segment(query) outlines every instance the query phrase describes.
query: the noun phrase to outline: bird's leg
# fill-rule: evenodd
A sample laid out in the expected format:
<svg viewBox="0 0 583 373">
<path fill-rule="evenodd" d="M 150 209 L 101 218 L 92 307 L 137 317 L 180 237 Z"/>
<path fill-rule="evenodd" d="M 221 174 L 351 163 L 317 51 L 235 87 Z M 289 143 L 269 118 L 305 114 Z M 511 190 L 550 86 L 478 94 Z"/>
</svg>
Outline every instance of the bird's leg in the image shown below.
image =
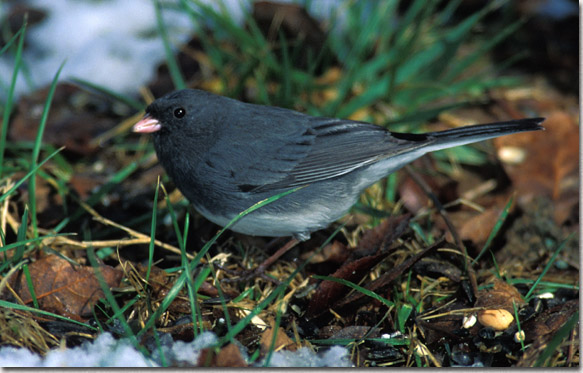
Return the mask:
<svg viewBox="0 0 583 373">
<path fill-rule="evenodd" d="M 273 254 L 261 263 L 258 267 L 253 270 L 245 271 L 239 273 L 223 268 L 222 269 L 230 273 L 234 273 L 239 275 L 239 277 L 231 279 L 222 280 L 228 282 L 239 282 L 247 280 L 254 277 L 260 277 L 268 281 L 272 282 L 277 283 L 277 281 L 268 276 L 264 273 L 267 268 L 275 262 L 282 256 L 298 244 L 300 242 L 297 238 L 293 238 L 280 248 Z"/>
</svg>

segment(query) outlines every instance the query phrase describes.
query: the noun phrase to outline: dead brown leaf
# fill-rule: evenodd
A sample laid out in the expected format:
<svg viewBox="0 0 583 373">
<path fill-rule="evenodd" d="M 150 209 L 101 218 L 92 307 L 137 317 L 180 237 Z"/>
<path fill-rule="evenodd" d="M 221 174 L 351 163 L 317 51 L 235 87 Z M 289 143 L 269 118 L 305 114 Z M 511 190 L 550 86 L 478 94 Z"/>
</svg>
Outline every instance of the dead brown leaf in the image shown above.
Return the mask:
<svg viewBox="0 0 583 373">
<path fill-rule="evenodd" d="M 275 324 L 272 320 L 269 327 L 265 329 L 261 336 L 260 344 L 261 348 L 261 353 L 264 354 L 271 350 L 277 351 L 283 349 L 291 351 L 296 351 L 297 347 L 296 343 L 289 337 L 287 335 L 282 327 L 277 328 L 277 334 L 275 337 L 275 342 L 273 341 L 273 337 L 275 330 Z"/>
<path fill-rule="evenodd" d="M 353 254 L 350 259 L 346 260 L 343 265 L 330 276 L 346 280 L 352 282 L 357 282 L 364 276 L 388 254 L 387 249 L 391 243 L 401 236 L 407 230 L 410 215 L 406 214 L 404 215 L 388 218 L 376 227 L 365 232 Z M 335 302 L 349 291 L 349 288 L 337 282 L 324 280 L 319 286 L 317 290 L 311 298 L 307 313 L 309 315 L 316 316 L 328 310 L 330 305 Z"/>
<path fill-rule="evenodd" d="M 71 84 L 62 83 L 57 85 L 51 108 L 51 112 L 46 125 L 43 142 L 58 147 L 65 146 L 67 150 L 84 155 L 92 154 L 99 149 L 99 145 L 91 141 L 100 134 L 114 127 L 117 123 L 110 113 L 98 112 L 90 107 L 110 107 L 100 101 L 104 100 Z M 10 139 L 14 141 L 35 141 L 44 105 L 49 89 L 45 88 L 35 92 L 29 96 L 22 97 L 18 102 L 17 113 L 9 128 Z"/>
<path fill-rule="evenodd" d="M 555 111 L 549 115 L 542 125 L 546 128 L 544 132 L 537 131 L 496 138 L 494 142 L 499 156 L 503 161 L 504 168 L 521 198 L 528 200 L 537 195 L 542 194 L 547 195 L 557 200 L 565 190 L 577 186 L 577 181 L 569 181 L 571 174 L 575 177 L 579 159 L 579 129 L 572 117 L 562 111 Z M 516 154 L 508 162 L 504 162 L 506 154 Z"/>
<path fill-rule="evenodd" d="M 398 189 L 400 197 L 404 205 L 408 211 L 415 214 L 424 207 L 428 206 L 430 200 L 428 196 L 424 193 L 421 187 L 410 177 L 406 177 L 399 185 Z"/>
<path fill-rule="evenodd" d="M 534 319 L 529 320 L 522 325 L 522 329 L 525 331 L 525 342 L 532 343 L 530 347 L 520 359 L 517 364 L 518 367 L 532 367 L 543 351 L 547 348 L 549 343 L 559 329 L 569 320 L 573 313 L 579 310 L 579 301 L 575 299 L 553 307 L 544 311 Z M 576 348 L 575 352 L 578 351 L 579 342 L 577 337 Z M 579 329 L 576 327 L 575 332 Z"/>
<path fill-rule="evenodd" d="M 337 282 L 325 280 L 320 283 L 318 288 L 311 298 L 308 308 L 307 314 L 314 317 L 328 311 L 331 305 L 335 303 L 351 290 L 350 288 Z M 358 259 L 344 265 L 335 272 L 329 276 L 342 279 L 352 282 L 358 282 L 365 274 L 369 272 L 372 267 L 380 262 L 388 254 L 379 254 L 365 257 Z"/>
<path fill-rule="evenodd" d="M 324 247 L 321 251 L 317 253 L 312 256 L 313 251 L 309 251 L 302 254 L 301 257 L 302 260 L 306 260 L 310 257 L 310 263 L 314 264 L 326 262 L 341 263 L 345 261 L 349 257 L 350 253 L 347 247 L 342 243 L 336 240 Z"/>
<path fill-rule="evenodd" d="M 39 304 L 40 309 L 68 317 L 80 321 L 86 321 L 92 314 L 92 308 L 98 300 L 105 297 L 95 274 L 95 269 L 88 266 L 75 266 L 63 259 L 55 255 L 48 255 L 28 265 L 35 294 Z M 100 265 L 98 269 L 109 287 L 119 286 L 123 273 L 119 270 L 106 265 Z M 26 277 L 22 274 L 15 277 L 17 284 L 13 286 L 24 303 L 30 305 L 32 304 L 32 297 L 27 285 Z"/>
<path fill-rule="evenodd" d="M 74 173 L 69 181 L 71 188 L 76 191 L 80 197 L 84 200 L 91 195 L 96 188 L 104 184 L 105 181 L 102 175 L 90 174 Z"/>
<path fill-rule="evenodd" d="M 243 358 L 239 349 L 235 344 L 230 343 L 225 346 L 216 354 L 213 349 L 204 349 L 201 353 L 199 357 L 197 366 L 202 367 L 247 367 L 248 365 Z"/>
<path fill-rule="evenodd" d="M 416 263 L 422 258 L 438 247 L 443 244 L 443 240 L 440 240 L 422 250 L 388 272 L 385 273 L 365 286 L 364 287 L 369 290 L 374 292 L 379 293 L 384 289 L 393 281 Z M 361 292 L 354 292 L 334 304 L 334 307 L 340 309 L 350 305 L 353 306 L 363 299 L 366 296 Z"/>
<path fill-rule="evenodd" d="M 482 307 L 488 309 L 504 309 L 514 314 L 514 309 L 513 302 L 518 306 L 525 303 L 521 295 L 515 287 L 499 279 L 495 279 L 493 288 L 484 290 L 478 292 L 475 307 Z"/>
<path fill-rule="evenodd" d="M 577 300 L 573 300 L 560 304 L 544 311 L 536 317 L 525 322 L 523 326 L 522 326 L 526 333 L 526 342 L 531 342 L 535 340 L 557 332 L 560 327 L 564 325 L 569 319 L 579 308 L 579 304 Z"/>
<path fill-rule="evenodd" d="M 358 243 L 358 247 L 354 251 L 354 257 L 360 257 L 374 254 L 380 251 L 386 250 L 389 245 L 403 234 L 407 230 L 411 215 L 409 214 L 406 214 L 387 218 L 375 227 L 364 232 Z"/>
<path fill-rule="evenodd" d="M 480 213 L 474 215 L 464 221 L 458 231 L 459 235 L 462 240 L 470 240 L 476 247 L 483 246 L 495 225 L 503 209 L 497 206 L 493 206 Z"/>
</svg>

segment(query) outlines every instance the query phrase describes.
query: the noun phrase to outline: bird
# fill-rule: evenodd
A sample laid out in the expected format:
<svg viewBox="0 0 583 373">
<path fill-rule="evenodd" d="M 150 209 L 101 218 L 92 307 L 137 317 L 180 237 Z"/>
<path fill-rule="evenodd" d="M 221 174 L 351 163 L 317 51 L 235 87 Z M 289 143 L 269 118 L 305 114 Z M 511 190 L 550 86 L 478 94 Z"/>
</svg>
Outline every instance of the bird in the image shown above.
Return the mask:
<svg viewBox="0 0 583 373">
<path fill-rule="evenodd" d="M 217 225 L 224 227 L 241 212 L 265 199 L 298 188 L 292 192 L 243 216 L 229 228 L 233 231 L 253 236 L 278 237 L 292 237 L 299 241 L 308 240 L 313 232 L 323 229 L 346 214 L 367 187 L 427 153 L 520 132 L 543 130 L 542 123 L 545 118 L 530 118 L 467 126 L 427 133 L 399 133 L 371 123 L 336 118 L 311 116 L 291 109 L 247 103 L 198 89 L 184 89 L 170 93 L 155 100 L 146 108 L 144 117 L 133 126 L 133 132 L 151 134 L 158 159 L 176 186 L 200 214 Z"/>
</svg>

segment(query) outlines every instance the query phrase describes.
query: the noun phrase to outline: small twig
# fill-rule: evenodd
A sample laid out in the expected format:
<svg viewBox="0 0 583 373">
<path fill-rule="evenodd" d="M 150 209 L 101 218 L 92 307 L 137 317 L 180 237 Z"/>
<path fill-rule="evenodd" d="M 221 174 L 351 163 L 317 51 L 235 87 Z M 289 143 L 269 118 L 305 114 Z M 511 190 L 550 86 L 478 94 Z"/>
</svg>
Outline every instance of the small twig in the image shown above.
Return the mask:
<svg viewBox="0 0 583 373">
<path fill-rule="evenodd" d="M 49 241 L 53 245 L 66 245 L 83 248 L 88 248 L 90 247 L 99 248 L 115 246 L 126 246 L 140 244 L 147 244 L 151 241 L 149 237 L 126 238 L 110 240 L 92 241 L 78 241 L 62 236 L 55 237 L 49 237 L 42 242 L 46 245 Z M 156 245 L 167 250 L 174 252 L 178 251 L 177 254 L 179 254 L 181 250 L 171 245 L 155 240 Z M 42 232 L 40 233 L 50 233 L 50 231 Z"/>
<path fill-rule="evenodd" d="M 84 202 L 80 202 L 82 207 L 93 216 L 94 220 L 103 223 L 101 224 L 112 226 L 124 231 L 134 238 L 126 238 L 114 240 L 90 241 L 76 241 L 63 236 L 61 236 L 46 238 L 53 244 L 64 244 L 72 246 L 84 248 L 95 247 L 95 248 L 116 246 L 124 246 L 140 244 L 146 244 L 150 243 L 150 236 L 143 234 L 132 229 L 112 221 L 102 216 L 96 211 Z M 181 255 L 181 250 L 174 246 L 155 239 L 154 241 L 155 245 L 159 247 L 179 255 Z M 194 254 L 186 253 L 187 258 L 191 260 L 194 258 Z M 46 233 L 50 233 L 48 229 Z"/>
<path fill-rule="evenodd" d="M 458 309 L 452 310 L 441 313 L 430 315 L 422 315 L 418 317 L 418 319 L 426 321 L 431 319 L 440 318 L 448 316 L 462 316 L 485 309 L 485 307 L 470 307 L 472 308 L 468 308 Z"/>
<path fill-rule="evenodd" d="M 6 217 L 8 209 L 8 203 L 10 196 L 7 196 L 2 206 L 0 214 L 0 227 L 1 231 L 5 233 L 6 231 Z M 2 190 L 3 195 L 6 191 L 7 186 L 5 186 Z M 0 247 L 4 245 L 0 242 Z"/>
<path fill-rule="evenodd" d="M 150 243 L 150 236 L 143 234 L 132 229 L 112 221 L 102 216 L 96 211 L 84 202 L 81 202 L 81 206 L 93 216 L 94 220 L 101 222 L 103 224 L 112 226 L 122 230 L 134 237 L 137 238 L 139 243 Z M 154 243 L 158 246 L 174 253 L 181 255 L 181 250 L 174 246 L 167 244 L 155 239 Z M 186 257 L 191 260 L 195 257 L 192 254 L 186 253 Z M 102 242 L 108 242 L 107 240 Z"/>
<path fill-rule="evenodd" d="M 0 228 L 5 235 L 6 233 L 6 229 L 7 219 L 10 219 L 11 217 L 8 213 L 8 209 L 10 198 L 8 195 L 5 199 L 3 204 L 1 208 L 0 217 Z M 1 191 L 3 195 L 5 193 L 12 188 L 14 184 L 12 180 L 8 179 L 5 184 L 2 188 Z M 2 248 L 3 244 L 0 240 L 0 248 L 1 246 Z"/>
<path fill-rule="evenodd" d="M 407 171 L 412 178 L 432 201 L 446 224 L 456 243 L 456 245 L 462 249 L 464 256 L 465 266 L 474 294 L 478 294 L 478 287 L 475 272 L 471 264 L 467 250 L 459 236 L 455 228 L 443 206 L 427 184 L 425 182 L 409 165 L 405 166 Z"/>
<path fill-rule="evenodd" d="M 0 282 L 0 294 L 4 292 L 4 287 L 8 287 L 10 291 L 17 301 L 24 305 L 25 304 L 11 287 L 10 288 L 9 281 L 10 277 L 15 273 L 20 270 L 20 269 L 23 265 L 27 263 L 26 261 L 20 261 L 6 273 Z"/>
<path fill-rule="evenodd" d="M 106 142 L 113 138 L 125 133 L 129 131 L 130 129 L 144 114 L 143 112 L 140 112 L 124 120 L 114 127 L 90 140 L 91 145 L 97 146 Z"/>
</svg>

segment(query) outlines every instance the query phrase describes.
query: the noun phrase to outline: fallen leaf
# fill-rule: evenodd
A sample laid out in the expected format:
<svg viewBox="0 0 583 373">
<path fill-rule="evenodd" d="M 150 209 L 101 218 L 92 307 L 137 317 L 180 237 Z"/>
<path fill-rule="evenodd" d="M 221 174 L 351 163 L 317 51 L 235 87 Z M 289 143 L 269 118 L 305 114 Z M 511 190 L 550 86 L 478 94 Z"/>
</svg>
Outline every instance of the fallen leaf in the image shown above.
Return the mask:
<svg viewBox="0 0 583 373">
<path fill-rule="evenodd" d="M 401 236 L 407 230 L 410 214 L 405 214 L 397 217 L 387 218 L 376 227 L 366 232 L 349 260 L 348 260 L 330 276 L 353 282 L 357 282 L 364 276 L 388 254 L 387 249 L 391 243 Z M 321 282 L 311 299 L 308 308 L 307 315 L 316 316 L 328 310 L 330 305 L 335 302 L 348 292 L 350 288 L 337 282 L 325 280 Z"/>
<path fill-rule="evenodd" d="M 350 291 L 349 287 L 334 281 L 325 280 L 322 281 L 313 295 L 308 306 L 307 314 L 314 317 L 326 312 L 330 309 L 330 305 L 333 304 L 343 296 Z M 365 257 L 358 259 L 344 265 L 331 275 L 330 277 L 340 278 L 352 282 L 357 282 L 376 265 L 388 255 L 386 254 L 380 254 Z"/>
<path fill-rule="evenodd" d="M 297 351 L 297 346 L 295 342 L 289 337 L 287 335 L 282 327 L 277 328 L 277 334 L 275 337 L 275 341 L 273 341 L 273 338 L 275 330 L 275 325 L 274 321 L 270 321 L 270 326 L 265 329 L 261 336 L 260 345 L 261 353 L 265 355 L 271 350 L 278 351 L 282 349 L 293 351 Z"/>
<path fill-rule="evenodd" d="M 63 259 L 55 255 L 48 255 L 28 265 L 34 291 L 39 304 L 40 309 L 68 317 L 80 321 L 85 321 L 92 316 L 92 309 L 98 300 L 105 297 L 95 273 L 95 269 L 89 266 L 75 266 Z M 102 264 L 97 268 L 100 272 L 106 283 L 110 288 L 119 286 L 123 273 L 115 268 Z M 25 304 L 32 305 L 32 298 L 24 274 L 15 277 L 17 284 L 12 285 Z"/>
<path fill-rule="evenodd" d="M 503 166 L 520 198 L 528 201 L 533 197 L 540 194 L 547 195 L 557 200 L 566 189 L 576 187 L 577 183 L 573 185 L 569 180 L 570 175 L 576 177 L 579 161 L 579 128 L 571 116 L 561 111 L 555 111 L 549 115 L 542 124 L 546 131 L 529 132 L 495 138 L 494 143 L 498 153 L 503 159 L 508 152 L 520 154 L 521 161 L 503 162 Z"/>
<path fill-rule="evenodd" d="M 354 251 L 354 257 L 362 257 L 368 255 L 376 254 L 377 252 L 385 250 L 388 246 L 403 234 L 408 228 L 411 215 L 409 214 L 405 214 L 403 215 L 393 216 L 385 219 L 377 226 L 364 232 L 361 238 L 358 242 L 358 246 Z"/>
<path fill-rule="evenodd" d="M 216 354 L 213 349 L 209 348 L 203 350 L 199 356 L 197 366 L 200 367 L 246 367 L 248 366 L 239 349 L 235 344 L 230 343 L 225 346 Z"/>
<path fill-rule="evenodd" d="M 78 154 L 89 155 L 100 149 L 99 145 L 92 142 L 94 138 L 118 124 L 112 113 L 102 112 L 94 108 L 109 107 L 111 106 L 103 102 L 103 98 L 80 89 L 72 84 L 59 83 L 55 91 L 50 114 L 47 121 L 43 138 L 43 144 L 51 144 L 57 147 L 65 146 L 67 150 Z M 49 88 L 44 88 L 24 97 L 19 100 L 16 114 L 9 128 L 10 139 L 14 141 L 34 141 L 37 135 L 44 104 L 47 98 Z"/>
<path fill-rule="evenodd" d="M 495 279 L 493 289 L 486 289 L 478 292 L 475 307 L 481 307 L 489 309 L 505 309 L 510 312 L 514 313 L 513 301 L 518 306 L 525 303 L 521 295 L 515 287 L 499 279 Z"/>
<path fill-rule="evenodd" d="M 440 240 L 422 250 L 399 265 L 364 286 L 368 290 L 378 293 L 388 286 L 389 284 L 401 275 L 423 257 L 443 244 L 443 240 Z M 341 299 L 333 305 L 336 310 L 340 309 L 350 305 L 354 306 L 366 296 L 361 292 L 354 292 L 345 298 Z"/>
<path fill-rule="evenodd" d="M 430 201 L 429 197 L 426 194 L 421 188 L 411 177 L 407 176 L 401 183 L 399 183 L 398 189 L 401 201 L 407 210 L 408 211 L 414 214 L 423 208 L 429 205 Z"/>
<path fill-rule="evenodd" d="M 321 250 L 314 255 L 312 250 L 306 252 L 302 254 L 300 258 L 303 260 L 310 258 L 310 263 L 314 264 L 326 262 L 341 263 L 345 261 L 348 257 L 350 255 L 349 251 L 344 244 L 336 240 L 331 243 L 327 245 Z"/>
<path fill-rule="evenodd" d="M 532 319 L 527 320 L 521 327 L 526 331 L 526 337 L 525 341 L 529 343 L 535 340 L 550 334 L 554 334 L 572 315 L 575 312 L 579 309 L 579 304 L 577 300 L 571 300 L 553 307 L 542 312 L 539 315 Z"/>
<path fill-rule="evenodd" d="M 546 349 L 558 330 L 571 318 L 573 314 L 579 310 L 579 299 L 574 299 L 546 310 L 536 317 L 525 322 L 522 328 L 525 332 L 525 343 L 532 343 L 517 363 L 516 367 L 532 367 Z M 570 343 L 563 343 L 560 348 L 564 350 L 570 346 Z M 575 346 L 575 351 L 578 351 L 578 337 L 576 337 Z M 575 328 L 576 333 L 579 328 Z"/>
<path fill-rule="evenodd" d="M 69 181 L 69 183 L 73 190 L 75 190 L 80 197 L 84 200 L 92 194 L 98 187 L 102 186 L 105 182 L 103 175 L 91 174 L 74 173 Z"/>
<path fill-rule="evenodd" d="M 459 235 L 462 240 L 470 240 L 477 247 L 481 247 L 487 240 L 498 220 L 503 209 L 497 206 L 493 206 L 480 213 L 474 215 L 464 221 L 458 231 Z"/>
</svg>

